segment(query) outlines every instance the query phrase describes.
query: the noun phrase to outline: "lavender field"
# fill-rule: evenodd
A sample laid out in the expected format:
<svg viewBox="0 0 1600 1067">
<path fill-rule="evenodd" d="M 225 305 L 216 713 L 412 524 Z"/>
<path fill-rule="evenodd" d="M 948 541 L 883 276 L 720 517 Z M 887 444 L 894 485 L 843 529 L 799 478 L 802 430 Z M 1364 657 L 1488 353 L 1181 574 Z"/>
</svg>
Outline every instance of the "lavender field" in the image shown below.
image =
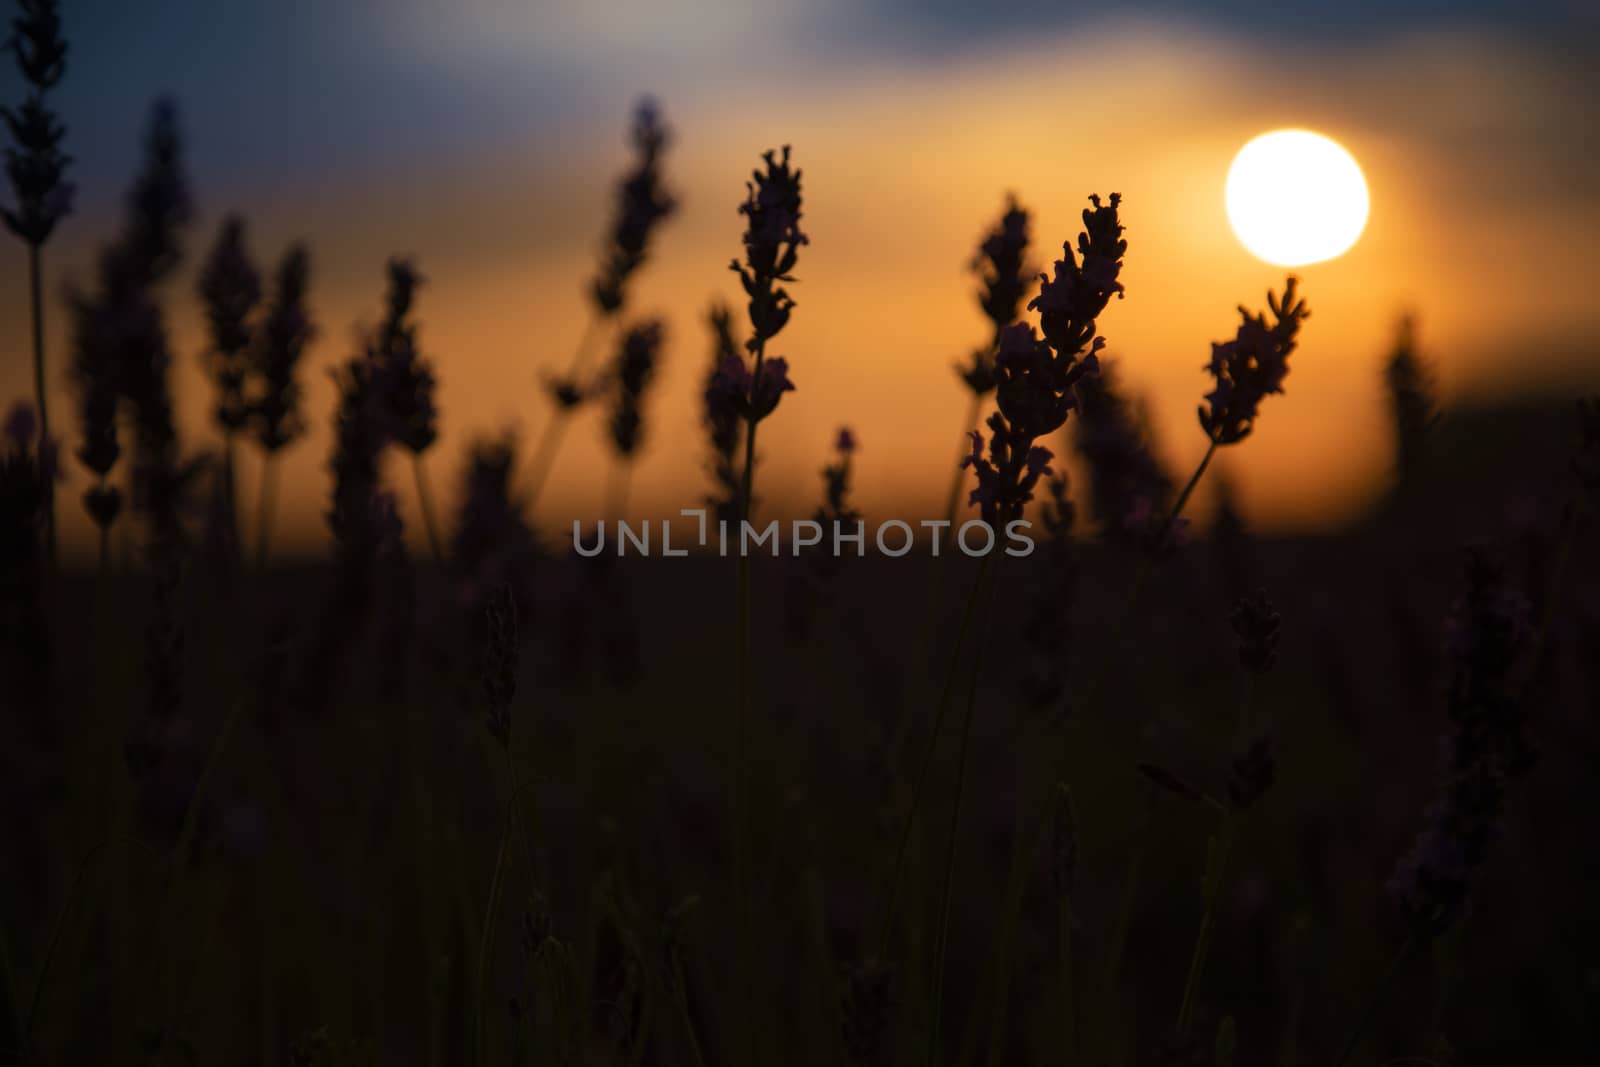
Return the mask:
<svg viewBox="0 0 1600 1067">
<path fill-rule="evenodd" d="M 687 220 L 695 131 L 668 94 L 635 96 L 608 158 L 603 214 L 583 218 L 585 269 L 528 306 L 564 303 L 575 330 L 526 326 L 539 359 L 454 362 L 431 329 L 444 280 L 397 224 L 364 267 L 361 309 L 331 316 L 317 228 L 282 244 L 199 180 L 183 96 L 159 96 L 120 138 L 137 149 L 109 217 L 76 214 L 80 153 L 92 185 L 109 158 L 59 103 L 79 70 L 74 33 L 105 10 L 17 0 L 8 44 L 2 305 L 12 320 L 0 442 L 0 1063 L 387 1065 L 1400 1065 L 1600 1064 L 1600 551 L 1600 407 L 1592 335 L 1577 338 L 1572 372 L 1534 374 L 1535 315 L 1505 312 L 1526 347 L 1500 350 L 1499 389 L 1445 389 L 1426 296 L 1361 303 L 1320 263 L 1363 239 L 1368 199 L 1344 246 L 1294 267 L 1260 264 L 1159 378 L 1185 398 L 1175 422 L 1148 395 L 1157 361 L 1118 335 L 1185 309 L 1140 298 L 1141 246 L 1161 261 L 1172 211 L 1120 192 L 1114 151 L 1083 169 L 1111 184 L 1030 185 L 993 166 L 945 286 L 905 304 L 886 267 L 883 322 L 830 321 L 829 240 L 854 237 L 825 207 L 850 194 L 775 113 L 719 181 L 722 246 L 686 271 L 670 249 Z M 1356 504 L 1263 520 L 1260 499 L 1295 501 L 1338 479 L 1276 428 L 1325 424 L 1330 406 L 1349 457 L 1378 456 L 1376 480 Z M 1313 367 L 1361 316 L 1383 320 L 1371 374 L 1334 388 Z M 959 303 L 969 325 L 908 370 L 890 339 Z M 818 337 L 882 346 L 876 365 Z M 500 418 L 501 397 L 527 402 L 527 421 Z M 93 254 L 53 256 L 72 229 Z M 1265 215 L 1267 241 L 1295 231 Z"/>
</svg>

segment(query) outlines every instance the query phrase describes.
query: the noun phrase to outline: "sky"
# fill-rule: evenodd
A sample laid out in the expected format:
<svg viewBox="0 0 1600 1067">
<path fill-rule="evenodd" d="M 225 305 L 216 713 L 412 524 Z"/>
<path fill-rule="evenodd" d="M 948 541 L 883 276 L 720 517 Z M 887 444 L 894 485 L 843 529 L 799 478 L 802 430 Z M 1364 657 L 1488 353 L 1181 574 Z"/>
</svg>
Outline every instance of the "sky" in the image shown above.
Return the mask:
<svg viewBox="0 0 1600 1067">
<path fill-rule="evenodd" d="M 60 294 L 114 229 L 150 102 L 168 94 L 179 104 L 199 211 L 189 234 L 189 267 L 201 259 L 225 213 L 242 211 L 264 264 L 303 237 L 315 255 L 313 309 L 322 331 L 305 370 L 311 433 L 287 454 L 279 543 L 312 551 L 322 542 L 333 391 L 327 373 L 379 313 L 385 258 L 412 254 L 429 280 L 420 301 L 423 347 L 439 366 L 443 437 L 426 464 L 447 501 L 471 438 L 514 426 L 529 449 L 549 412 L 537 381 L 569 359 L 588 313 L 583 295 L 608 217 L 632 101 L 653 92 L 676 133 L 666 172 L 682 203 L 634 287 L 633 310 L 668 320 L 667 362 L 653 397 L 630 509 L 635 516 L 675 514 L 705 493 L 697 395 L 709 348 L 703 313 L 713 298 L 734 299 L 743 184 L 763 149 L 788 143 L 806 174 L 807 246 L 797 273 L 795 318 L 778 343 L 800 387 L 763 428 L 763 496 L 773 513 L 810 511 L 837 427 L 856 430 L 858 502 L 871 519 L 937 513 L 959 445 L 966 400 L 950 367 L 985 336 L 965 263 L 1011 191 L 1034 212 L 1035 259 L 1047 269 L 1090 193 L 1122 192 L 1127 233 L 1126 294 L 1099 322 L 1126 380 L 1147 402 L 1162 457 L 1185 473 L 1205 448 L 1195 420 L 1210 343 L 1231 335 L 1239 302 L 1258 307 L 1285 271 L 1253 259 L 1231 235 L 1222 186 L 1234 152 L 1259 132 L 1286 126 L 1316 129 L 1348 147 L 1367 175 L 1373 209 L 1363 238 L 1342 258 L 1297 269 L 1313 311 L 1283 396 L 1267 401 L 1257 433 L 1222 462 L 1250 517 L 1263 528 L 1307 528 L 1351 517 L 1383 486 L 1391 446 L 1378 376 L 1399 316 L 1413 312 L 1447 400 L 1600 382 L 1590 266 L 1600 221 L 1593 100 L 1600 96 L 1600 6 L 1590 2 L 1364 2 L 1322 5 L 1067 2 L 594 0 L 531 4 L 507 0 L 129 4 L 66 0 L 70 69 L 56 100 L 67 122 L 79 208 L 47 252 L 54 426 L 73 444 Z M 548 530 L 600 515 L 604 479 L 599 418 L 579 419 L 537 516 Z M 216 448 L 199 360 L 205 341 L 190 270 L 169 291 L 185 447 Z M 0 246 L 0 404 L 30 392 L 23 250 Z M 88 544 L 75 469 L 60 507 L 69 544 Z M 410 473 L 397 465 L 389 478 L 409 508 Z M 9 68 L 0 79 L 0 100 L 15 100 L 21 84 Z M 241 466 L 241 497 L 253 500 L 254 456 Z"/>
</svg>

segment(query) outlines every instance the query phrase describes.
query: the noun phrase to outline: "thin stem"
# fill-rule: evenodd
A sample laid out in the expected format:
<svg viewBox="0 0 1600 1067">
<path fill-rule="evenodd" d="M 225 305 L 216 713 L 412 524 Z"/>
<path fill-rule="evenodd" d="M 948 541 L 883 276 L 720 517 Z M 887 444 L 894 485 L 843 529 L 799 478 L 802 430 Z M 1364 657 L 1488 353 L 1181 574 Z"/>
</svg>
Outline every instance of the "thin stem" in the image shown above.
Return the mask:
<svg viewBox="0 0 1600 1067">
<path fill-rule="evenodd" d="M 256 516 L 257 534 L 256 568 L 264 572 L 267 564 L 275 495 L 277 471 L 277 458 L 274 452 L 264 454 L 258 489 L 258 503 Z"/>
<path fill-rule="evenodd" d="M 737 698 L 734 731 L 734 761 L 732 771 L 732 812 L 734 886 L 736 909 L 736 953 L 738 981 L 746 1008 L 742 1013 L 746 1037 L 746 1054 L 752 1052 L 755 1032 L 751 1009 L 754 1003 L 750 922 L 745 853 L 747 806 L 746 772 L 749 716 L 752 697 L 751 574 L 749 556 L 743 549 L 743 530 L 751 516 L 758 418 L 747 418 L 745 460 L 741 482 L 740 510 L 741 524 L 735 536 L 738 543 Z M 765 342 L 757 339 L 752 384 L 760 381 L 764 358 Z"/>
<path fill-rule="evenodd" d="M 432 554 L 437 565 L 443 568 L 445 561 L 444 552 L 435 516 L 431 493 L 421 452 L 414 452 L 412 457 L 414 474 L 419 504 Z"/>
<path fill-rule="evenodd" d="M 930 1019 L 930 1030 L 927 1064 L 932 1067 L 938 1063 L 940 1033 L 942 1022 L 942 1003 L 958 831 L 963 806 L 965 781 L 978 683 L 982 673 L 982 660 L 986 642 L 983 638 L 989 629 L 986 622 L 980 631 L 969 683 L 958 757 L 956 784 L 948 835 L 938 931 L 936 936 Z M 985 615 L 991 615 L 998 584 L 991 580 L 989 605 Z M 978 578 L 980 583 L 987 574 L 990 555 L 985 554 Z"/>
<path fill-rule="evenodd" d="M 903 825 L 887 890 L 887 899 L 881 926 L 878 957 L 887 960 L 898 890 L 914 822 L 919 811 L 925 785 L 946 714 L 962 647 L 966 640 L 981 584 L 982 570 L 972 584 L 961 619 L 955 647 L 950 654 L 930 736 L 921 758 L 909 808 Z"/>
<path fill-rule="evenodd" d="M 1349 1060 L 1365 1034 L 1403 965 L 1416 947 L 1415 936 L 1410 934 L 1402 944 L 1386 970 L 1374 987 L 1367 1003 L 1351 1032 L 1342 1052 L 1334 1062 L 1334 1067 L 1343 1067 Z"/>
<path fill-rule="evenodd" d="M 38 243 L 29 243 L 30 289 L 35 394 L 40 426 L 39 451 L 41 458 L 51 442 L 48 411 L 47 378 L 45 359 L 45 330 L 42 291 L 42 249 Z M 50 567 L 54 570 L 57 557 L 57 543 L 55 509 L 55 480 L 52 475 L 46 479 L 45 508 L 47 556 Z"/>
<path fill-rule="evenodd" d="M 1160 529 L 1156 542 L 1157 546 L 1164 546 L 1167 537 L 1183 512 L 1184 508 L 1208 467 L 1218 447 L 1218 442 L 1212 438 L 1199 464 L 1178 497 Z"/>
<path fill-rule="evenodd" d="M 552 471 L 568 424 L 575 409 L 558 406 L 547 420 L 534 454 L 525 505 L 530 515 Z M 592 313 L 587 320 L 578 341 L 567 375 L 568 380 L 575 379 L 585 366 L 603 321 L 599 313 Z"/>
</svg>

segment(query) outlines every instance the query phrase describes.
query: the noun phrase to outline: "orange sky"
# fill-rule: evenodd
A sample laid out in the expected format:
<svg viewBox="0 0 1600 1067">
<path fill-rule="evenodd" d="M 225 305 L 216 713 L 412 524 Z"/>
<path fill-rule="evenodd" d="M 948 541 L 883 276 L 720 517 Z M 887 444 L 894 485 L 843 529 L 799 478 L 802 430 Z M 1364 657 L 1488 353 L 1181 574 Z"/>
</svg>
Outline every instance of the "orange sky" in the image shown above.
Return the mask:
<svg viewBox="0 0 1600 1067">
<path fill-rule="evenodd" d="M 761 430 L 763 495 L 773 510 L 810 510 L 834 429 L 848 423 L 861 441 L 856 498 L 869 518 L 913 517 L 940 509 L 966 400 L 949 367 L 985 334 L 963 266 L 1010 189 L 1034 212 L 1035 255 L 1044 266 L 1075 233 L 1088 192 L 1125 194 L 1127 299 L 1113 303 L 1099 324 L 1130 385 L 1150 399 L 1164 457 L 1185 475 L 1204 447 L 1194 416 L 1210 342 L 1231 334 L 1238 302 L 1257 306 L 1284 271 L 1252 259 L 1229 233 L 1222 189 L 1231 155 L 1254 134 L 1284 125 L 1314 128 L 1342 142 L 1365 168 L 1373 205 L 1364 238 L 1341 259 L 1298 269 L 1313 311 L 1283 396 L 1268 399 L 1256 435 L 1224 457 L 1249 515 L 1264 525 L 1304 528 L 1357 510 L 1386 470 L 1389 442 L 1378 373 L 1399 312 L 1413 307 L 1447 395 L 1522 386 L 1531 378 L 1596 382 L 1600 367 L 1580 344 L 1597 326 L 1587 269 L 1598 216 L 1587 137 L 1585 82 L 1484 36 L 1440 34 L 1325 55 L 1287 54 L 1137 23 L 1066 39 L 1021 41 L 933 61 L 886 62 L 791 86 L 620 86 L 608 91 L 614 123 L 559 140 L 494 142 L 469 156 L 419 157 L 405 170 L 351 169 L 320 188 L 257 189 L 246 202 L 224 203 L 201 185 L 202 219 L 192 232 L 190 264 L 199 260 L 225 207 L 246 212 L 259 258 L 273 259 L 290 237 L 307 236 L 318 260 L 313 305 L 323 333 L 305 368 L 312 433 L 287 454 L 277 544 L 308 550 L 322 543 L 333 394 L 325 369 L 349 353 L 354 326 L 378 315 L 385 256 L 413 253 L 429 281 L 420 301 L 423 345 L 440 370 L 444 436 L 427 460 L 440 494 L 449 499 L 469 436 L 515 424 L 528 445 L 547 413 L 536 376 L 567 361 L 586 314 L 581 294 L 606 217 L 631 91 L 657 87 L 678 137 L 667 167 L 683 203 L 634 289 L 633 309 L 668 317 L 667 363 L 654 394 L 631 505 L 635 515 L 676 513 L 704 492 L 697 395 L 708 348 L 702 313 L 713 296 L 735 297 L 741 186 L 761 149 L 788 141 L 806 174 L 807 231 L 794 319 L 777 344 L 800 387 Z M 552 532 L 601 508 L 600 421 L 590 416 L 575 426 L 538 516 Z M 186 446 L 211 447 L 207 389 L 196 368 L 202 337 L 189 273 L 170 294 Z M 9 246 L 0 283 L 0 352 L 0 400 L 29 391 L 22 251 Z M 92 189 L 52 257 L 52 293 L 67 272 L 81 277 L 121 192 Z M 72 439 L 60 309 L 50 323 L 56 426 Z M 76 500 L 85 481 L 74 463 L 61 508 L 68 544 L 85 547 L 89 531 Z M 254 500 L 255 456 L 241 470 L 241 499 Z M 390 478 L 410 508 L 410 473 L 397 463 Z M 208 145 L 197 135 L 190 151 L 203 175 Z"/>
</svg>

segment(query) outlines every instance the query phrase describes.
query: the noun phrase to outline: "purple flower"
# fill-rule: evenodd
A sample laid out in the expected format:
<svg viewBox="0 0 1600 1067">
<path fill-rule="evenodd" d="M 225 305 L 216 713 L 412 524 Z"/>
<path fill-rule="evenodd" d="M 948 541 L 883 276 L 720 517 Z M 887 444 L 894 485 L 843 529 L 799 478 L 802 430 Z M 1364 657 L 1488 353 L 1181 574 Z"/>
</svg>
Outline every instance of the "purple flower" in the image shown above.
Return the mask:
<svg viewBox="0 0 1600 1067">
<path fill-rule="evenodd" d="M 1296 301 L 1297 278 L 1289 276 L 1281 300 L 1269 290 L 1268 303 L 1274 321 L 1269 326 L 1265 313 L 1252 314 L 1240 307 L 1241 322 L 1234 340 L 1213 344 L 1212 357 L 1207 367 L 1216 382 L 1199 411 L 1200 424 L 1211 439 L 1222 446 L 1243 440 L 1252 432 L 1260 403 L 1265 396 L 1283 392 L 1282 383 L 1288 372 L 1287 359 L 1294 349 L 1299 328 L 1309 313 L 1303 300 Z"/>
<path fill-rule="evenodd" d="M 1113 295 L 1122 296 L 1124 291 L 1118 278 L 1126 245 L 1119 216 L 1120 194 L 1113 193 L 1104 206 L 1098 196 L 1090 196 L 1091 207 L 1082 212 L 1085 229 L 1078 238 L 1078 253 L 1082 260 L 1081 266 L 1070 243 L 1063 245 L 1063 258 L 1055 262 L 1053 277 L 1041 275 L 1041 290 L 1028 307 L 1040 312 L 1040 328 L 1057 352 L 1077 352 L 1090 342 L 1094 332 L 1094 323 Z"/>
<path fill-rule="evenodd" d="M 857 449 L 857 443 L 854 435 L 849 427 L 841 427 L 838 432 L 834 449 L 842 455 L 850 455 Z"/>
<path fill-rule="evenodd" d="M 244 428 L 250 412 L 245 393 L 248 354 L 253 334 L 249 320 L 261 298 L 262 290 L 260 275 L 246 248 L 244 220 L 238 216 L 230 216 L 225 220 L 216 244 L 202 271 L 197 288 L 205 309 L 211 332 L 209 369 L 214 377 L 218 393 L 215 417 L 225 433 L 230 435 Z"/>
<path fill-rule="evenodd" d="M 1029 241 L 1029 213 L 1018 204 L 1014 196 L 1008 196 L 1006 210 L 994 228 L 984 237 L 970 268 L 980 281 L 979 305 L 998 331 L 1016 320 L 1029 279 L 1026 258 Z"/>
<path fill-rule="evenodd" d="M 305 304 L 310 272 L 310 256 L 304 246 L 296 245 L 287 252 L 277 270 L 272 298 L 251 349 L 251 376 L 256 384 L 256 395 L 251 403 L 250 418 L 256 440 L 270 456 L 281 450 L 304 432 L 304 419 L 300 410 L 302 390 L 297 378 L 298 364 L 316 333 Z"/>
<path fill-rule="evenodd" d="M 645 260 L 651 236 L 659 224 L 674 213 L 677 203 L 664 185 L 661 173 L 661 159 L 671 140 L 670 130 L 662 121 L 658 105 L 653 98 L 645 97 L 636 105 L 629 139 L 637 157 L 635 164 L 618 185 L 615 214 L 598 274 L 592 285 L 592 294 L 598 309 L 603 315 L 615 315 L 625 303 L 627 281 Z"/>
<path fill-rule="evenodd" d="M 623 337 L 611 379 L 615 383 L 616 399 L 609 429 L 612 441 L 620 455 L 630 458 L 638 448 L 642 432 L 642 402 L 647 388 L 654 376 L 664 333 L 664 324 L 654 318 L 631 328 Z"/>
<path fill-rule="evenodd" d="M 747 344 L 750 351 L 757 352 L 786 325 L 795 304 L 778 282 L 794 282 L 792 272 L 797 263 L 799 248 L 809 242 L 799 225 L 802 214 L 801 171 L 790 167 L 790 148 L 784 145 L 780 159 L 775 150 L 764 153 L 765 171 L 754 171 L 740 213 L 746 217 L 744 262 L 734 261 L 731 268 L 738 274 L 749 300 L 748 309 L 754 335 Z"/>
<path fill-rule="evenodd" d="M 789 376 L 787 359 L 781 357 L 773 357 L 763 362 L 760 372 L 751 389 L 747 418 L 758 421 L 771 414 L 777 408 L 783 393 L 797 389 Z"/>
</svg>

